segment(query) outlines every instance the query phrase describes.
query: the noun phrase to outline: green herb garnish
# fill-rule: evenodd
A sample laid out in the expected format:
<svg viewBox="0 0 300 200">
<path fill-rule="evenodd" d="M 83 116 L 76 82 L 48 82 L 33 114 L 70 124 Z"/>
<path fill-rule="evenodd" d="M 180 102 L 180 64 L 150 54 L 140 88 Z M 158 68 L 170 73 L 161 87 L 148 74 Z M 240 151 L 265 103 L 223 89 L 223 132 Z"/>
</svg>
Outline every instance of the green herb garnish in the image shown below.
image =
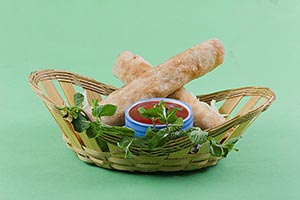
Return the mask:
<svg viewBox="0 0 300 200">
<path fill-rule="evenodd" d="M 213 156 L 222 157 L 227 157 L 228 153 L 232 150 L 238 151 L 238 149 L 236 148 L 234 148 L 234 144 L 240 139 L 240 137 L 236 137 L 231 139 L 227 142 L 224 144 L 220 144 L 213 140 L 209 140 L 210 144 L 210 152 Z"/>
<path fill-rule="evenodd" d="M 203 144 L 209 141 L 210 153 L 214 156 L 220 157 L 221 156 L 226 157 L 231 150 L 239 150 L 234 148 L 234 144 L 238 141 L 239 138 L 234 138 L 230 140 L 225 144 L 221 144 L 217 142 L 211 137 L 209 137 L 207 132 L 202 130 L 198 127 L 193 127 L 186 130 L 182 130 L 183 123 L 183 119 L 176 116 L 177 111 L 182 108 L 173 108 L 171 112 L 167 106 L 166 106 L 164 101 L 160 101 L 159 103 L 155 105 L 151 108 L 146 110 L 142 107 L 138 109 L 138 110 L 142 117 L 151 119 L 153 123 L 153 130 L 149 127 L 145 135 L 146 140 L 147 138 L 148 148 L 153 149 L 158 147 L 162 147 L 164 144 L 173 139 L 179 138 L 187 135 L 192 143 L 198 146 Z M 167 126 L 163 129 L 157 130 L 156 127 L 156 121 L 158 120 Z M 196 152 L 199 150 L 197 148 Z"/>
<path fill-rule="evenodd" d="M 74 102 L 75 106 L 71 107 L 64 106 L 63 108 L 57 107 L 56 108 L 67 113 L 63 116 L 70 119 L 75 131 L 80 132 L 86 131 L 87 136 L 91 138 L 95 138 L 99 136 L 104 133 L 115 134 L 120 134 L 128 136 L 134 136 L 134 130 L 125 127 L 115 126 L 110 126 L 103 123 L 101 118 L 105 116 L 111 116 L 115 114 L 117 107 L 111 104 L 101 105 L 98 104 L 98 100 L 92 100 L 92 114 L 96 121 L 91 121 L 87 116 L 82 109 L 82 104 L 84 100 L 84 96 L 80 93 L 74 93 Z"/>
<path fill-rule="evenodd" d="M 84 96 L 80 93 L 76 93 L 74 96 L 74 106 L 70 107 L 66 106 L 62 108 L 58 107 L 55 108 L 65 113 L 63 118 L 67 118 L 72 123 L 74 130 L 80 133 L 86 131 L 87 136 L 90 138 L 96 138 L 100 136 L 104 133 L 111 134 L 115 134 L 123 136 L 117 144 L 120 150 L 124 152 L 125 158 L 129 158 L 133 155 L 130 150 L 131 145 L 142 146 L 146 147 L 150 150 L 164 146 L 168 141 L 185 136 L 189 137 L 190 141 L 198 147 L 208 142 L 209 143 L 210 153 L 214 156 L 221 157 L 226 157 L 231 150 L 237 150 L 233 145 L 238 141 L 239 137 L 230 140 L 224 144 L 217 143 L 213 138 L 208 136 L 208 133 L 202 130 L 198 127 L 193 127 L 186 130 L 182 130 L 183 123 L 183 119 L 175 114 L 182 108 L 176 108 L 176 107 L 171 110 L 167 107 L 164 101 L 159 101 L 159 103 L 154 105 L 153 108 L 148 109 L 140 108 L 138 110 L 142 117 L 151 119 L 153 126 L 153 130 L 149 127 L 144 137 L 132 137 L 136 131 L 126 127 L 116 126 L 110 126 L 103 123 L 102 117 L 107 116 L 113 116 L 117 110 L 116 106 L 111 104 L 99 105 L 98 100 L 92 99 L 92 112 L 93 120 L 88 118 L 88 117 L 82 109 L 82 107 L 84 100 Z M 166 127 L 158 130 L 156 125 L 157 119 L 161 124 L 165 124 Z M 197 148 L 196 151 L 190 153 L 194 153 L 199 150 Z"/>
</svg>

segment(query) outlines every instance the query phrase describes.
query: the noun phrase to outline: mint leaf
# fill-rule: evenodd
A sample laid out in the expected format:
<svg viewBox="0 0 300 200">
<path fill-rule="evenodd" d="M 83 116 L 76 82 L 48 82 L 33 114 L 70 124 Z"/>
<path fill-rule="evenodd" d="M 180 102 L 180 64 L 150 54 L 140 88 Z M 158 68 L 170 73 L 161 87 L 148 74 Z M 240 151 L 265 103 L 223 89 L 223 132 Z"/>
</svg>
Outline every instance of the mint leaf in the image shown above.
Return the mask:
<svg viewBox="0 0 300 200">
<path fill-rule="evenodd" d="M 148 139 L 153 137 L 154 136 L 156 132 L 155 131 L 150 128 L 152 127 L 148 127 L 148 128 L 145 134 L 145 138 L 149 138 Z"/>
<path fill-rule="evenodd" d="M 117 109 L 117 106 L 110 104 L 104 104 L 106 105 L 102 105 L 98 106 L 98 105 L 92 109 L 92 115 L 96 117 L 109 116 L 110 116 L 114 115 Z"/>
<path fill-rule="evenodd" d="M 99 131 L 100 131 L 104 132 L 108 134 L 118 135 L 122 135 L 128 137 L 126 136 L 132 137 L 134 135 L 135 131 L 132 129 L 125 127 L 115 126 L 111 126 L 100 124 L 98 125 Z M 97 121 L 96 123 L 98 123 Z"/>
<path fill-rule="evenodd" d="M 92 107 L 95 108 L 97 107 L 99 102 L 98 99 L 92 99 Z"/>
<path fill-rule="evenodd" d="M 186 131 L 182 130 L 183 121 L 183 119 L 181 118 L 177 118 L 175 122 L 170 126 L 168 127 L 169 133 L 169 134 L 173 134 L 173 132 L 176 132 L 181 130 L 184 132 Z"/>
<path fill-rule="evenodd" d="M 158 147 L 162 147 L 167 142 L 167 138 L 168 134 L 166 129 L 165 128 L 160 130 L 150 139 L 149 144 L 149 146 L 148 146 L 150 150 Z"/>
<path fill-rule="evenodd" d="M 154 107 L 156 107 L 165 108 L 166 106 L 165 105 L 165 101 L 161 100 L 160 100 L 158 104 L 154 105 Z"/>
<path fill-rule="evenodd" d="M 213 140 L 210 140 L 210 153 L 214 156 L 216 156 L 221 157 L 219 156 L 227 157 L 228 153 L 233 150 L 238 151 L 238 149 L 234 148 L 234 144 L 240 139 L 240 137 L 236 137 L 231 139 L 227 142 L 224 144 L 220 144 Z"/>
<path fill-rule="evenodd" d="M 147 142 L 147 138 L 146 137 L 142 137 L 138 136 L 134 138 L 133 143 L 138 146 L 141 146 L 146 144 Z"/>
<path fill-rule="evenodd" d="M 78 133 L 85 131 L 83 130 L 87 130 L 90 126 L 90 123 L 85 116 L 84 116 L 80 113 L 77 114 L 79 115 L 75 118 L 73 118 L 72 122 L 71 122 L 73 126 L 75 131 L 80 132 Z"/>
<path fill-rule="evenodd" d="M 116 134 L 120 134 L 125 135 L 131 137 L 135 134 L 135 131 L 132 129 L 125 127 L 117 126 L 113 126 L 111 127 L 112 129 L 110 130 Z"/>
<path fill-rule="evenodd" d="M 173 122 L 172 121 L 172 126 L 174 127 L 177 126 L 175 127 L 180 127 L 180 129 L 183 125 L 183 118 L 180 117 L 178 118 Z"/>
<path fill-rule="evenodd" d="M 145 110 L 143 107 L 140 107 L 138 110 L 141 116 L 145 118 L 158 118 L 163 117 L 163 110 L 161 108 L 155 107 Z"/>
<path fill-rule="evenodd" d="M 122 138 L 117 144 L 119 148 L 123 149 L 127 147 L 131 142 L 132 144 L 132 138 L 126 136 Z"/>
<path fill-rule="evenodd" d="M 59 107 L 55 105 L 54 107 L 58 110 L 65 111 L 69 110 L 68 109 L 68 107 L 64 106 L 66 107 Z"/>
<path fill-rule="evenodd" d="M 81 111 L 81 108 L 77 107 L 72 107 L 67 110 L 68 114 L 72 116 L 74 120 L 75 119 L 76 119 Z"/>
<path fill-rule="evenodd" d="M 57 110 L 62 111 L 62 114 L 64 118 L 68 118 L 69 116 L 69 108 L 65 106 L 66 107 L 62 107 L 54 106 Z"/>
<path fill-rule="evenodd" d="M 74 97 L 74 103 L 76 107 L 81 107 L 82 104 L 84 100 L 84 96 L 80 93 L 75 93 L 73 99 Z"/>
<path fill-rule="evenodd" d="M 114 115 L 117 109 L 117 106 L 111 104 L 107 104 L 102 106 L 102 111 L 101 116 L 110 116 Z"/>
<path fill-rule="evenodd" d="M 187 134 L 192 143 L 197 144 L 202 144 L 207 141 L 207 139 L 208 133 L 204 131 L 203 132 L 200 128 L 196 127 L 193 127 L 188 130 Z"/>
<path fill-rule="evenodd" d="M 176 115 L 177 111 L 183 109 L 181 108 L 174 107 L 172 110 L 173 111 L 168 112 L 167 115 L 167 119 L 169 123 L 174 123 L 177 119 L 178 117 Z"/>
<path fill-rule="evenodd" d="M 142 107 L 141 106 L 138 110 L 141 116 L 145 118 L 150 118 L 153 122 L 154 128 L 155 130 L 155 121 L 158 120 L 162 124 L 166 124 L 166 125 L 168 128 L 170 124 L 177 123 L 178 125 L 179 121 L 177 121 L 178 117 L 176 115 L 177 111 L 181 109 L 181 108 L 174 107 L 170 112 L 170 110 L 167 106 L 166 108 L 165 102 L 162 100 L 151 108 L 147 109 L 147 110 Z"/>
<path fill-rule="evenodd" d="M 101 126 L 96 122 L 90 122 L 90 126 L 87 130 L 86 133 L 89 138 L 95 138 L 102 134 L 104 132 L 101 130 Z"/>
<path fill-rule="evenodd" d="M 129 150 L 129 146 L 131 145 L 130 141 L 132 136 L 134 135 L 135 131 L 129 128 L 116 126 L 110 126 L 104 125 L 98 122 L 90 122 L 90 126 L 87 130 L 86 133 L 89 138 L 96 138 L 105 132 L 106 133 L 111 134 L 115 134 L 126 135 L 122 139 L 118 144 L 119 147 L 125 151 L 125 156 L 126 158 L 131 156 L 131 152 Z M 101 148 L 107 149 L 107 146 L 105 142 L 100 139 L 98 141 L 99 145 L 101 145 Z"/>
<path fill-rule="evenodd" d="M 224 157 L 225 157 L 227 156 L 229 152 L 233 150 L 238 151 L 238 149 L 236 148 L 234 148 L 235 143 L 242 137 L 240 136 L 238 137 L 236 137 L 229 140 L 224 144 L 222 145 L 224 150 Z"/>
<path fill-rule="evenodd" d="M 233 150 L 238 151 L 238 149 L 234 148 L 235 143 L 242 137 L 240 136 L 238 137 L 236 137 L 231 139 L 227 141 L 225 145 L 228 147 L 229 151 Z"/>
<path fill-rule="evenodd" d="M 211 155 L 218 157 L 224 156 L 225 154 L 224 150 L 222 146 L 222 145 L 216 143 L 216 141 L 212 140 L 210 140 L 210 147 L 209 145 Z M 228 154 L 228 151 L 227 152 Z"/>
<path fill-rule="evenodd" d="M 178 130 L 172 130 L 168 136 L 168 140 L 171 140 L 179 138 L 184 136 L 185 134 L 186 136 L 186 132 L 184 130 L 180 129 Z"/>
<path fill-rule="evenodd" d="M 120 149 L 124 151 L 125 154 L 125 158 L 130 158 L 132 155 L 132 153 L 131 153 L 129 148 L 133 141 L 133 138 L 125 136 L 125 137 L 122 138 L 117 144 L 117 145 Z"/>
<path fill-rule="evenodd" d="M 100 117 L 102 111 L 102 107 L 98 106 L 93 108 L 92 109 L 92 115 L 95 117 Z"/>
</svg>

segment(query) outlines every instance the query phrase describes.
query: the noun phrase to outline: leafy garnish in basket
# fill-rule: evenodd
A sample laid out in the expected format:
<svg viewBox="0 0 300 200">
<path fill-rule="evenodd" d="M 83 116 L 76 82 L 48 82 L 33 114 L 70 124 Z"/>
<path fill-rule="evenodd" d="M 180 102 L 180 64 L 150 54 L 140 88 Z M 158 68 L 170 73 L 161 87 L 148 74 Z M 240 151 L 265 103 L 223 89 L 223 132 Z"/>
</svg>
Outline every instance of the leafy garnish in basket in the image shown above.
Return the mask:
<svg viewBox="0 0 300 200">
<path fill-rule="evenodd" d="M 166 125 L 166 131 L 168 132 L 172 131 L 169 129 L 172 128 L 168 125 L 172 124 L 172 126 L 176 126 L 181 127 L 183 124 L 183 119 L 176 116 L 177 111 L 181 109 L 181 108 L 174 107 L 172 110 L 172 111 L 168 108 L 163 100 L 160 100 L 159 103 L 155 104 L 152 108 L 148 109 L 147 110 L 142 107 L 141 106 L 138 110 L 141 116 L 145 118 L 150 118 L 153 123 L 154 129 L 155 131 L 156 129 L 156 120 L 160 120 L 158 121 Z"/>
<path fill-rule="evenodd" d="M 66 118 L 70 119 L 75 131 L 80 132 L 86 131 L 87 136 L 91 138 L 97 137 L 104 133 L 115 134 L 120 134 L 129 136 L 133 136 L 134 130 L 125 127 L 115 126 L 110 126 L 103 124 L 101 117 L 105 116 L 112 116 L 116 112 L 117 106 L 110 104 L 102 105 L 98 105 L 98 100 L 93 99 L 92 104 L 92 114 L 96 121 L 91 121 L 84 112 L 81 107 L 84 100 L 84 96 L 80 93 L 74 93 L 74 102 L 75 106 L 71 107 L 64 106 L 63 108 L 55 107 L 59 110 L 66 112 L 65 117 Z"/>
<path fill-rule="evenodd" d="M 125 152 L 125 157 L 127 158 L 131 157 L 132 154 L 130 150 L 131 145 L 144 146 L 150 150 L 164 146 L 168 141 L 184 136 L 186 134 L 184 130 L 182 130 L 183 120 L 182 118 L 176 116 L 176 112 L 181 108 L 174 108 L 171 110 L 166 106 L 164 101 L 160 101 L 160 102 L 154 105 L 153 108 L 147 109 L 147 110 L 142 107 L 138 109 L 139 112 L 142 117 L 151 119 L 153 126 L 153 130 L 149 127 L 146 132 L 144 137 L 123 137 L 117 144 L 120 149 Z M 156 126 L 156 120 L 167 126 L 158 130 Z"/>
<path fill-rule="evenodd" d="M 123 136 L 117 144 L 120 150 L 124 152 L 125 158 L 129 158 L 133 155 L 130 150 L 131 145 L 143 146 L 151 150 L 157 148 L 163 147 L 168 141 L 179 138 L 184 136 L 188 136 L 191 142 L 196 145 L 196 151 L 191 150 L 191 153 L 196 153 L 201 145 L 208 142 L 209 143 L 210 153 L 214 156 L 221 157 L 226 157 L 231 150 L 238 150 L 233 146 L 238 140 L 240 138 L 234 138 L 223 144 L 216 142 L 213 138 L 208 136 L 208 133 L 202 130 L 198 127 L 193 127 L 186 130 L 182 130 L 183 123 L 183 119 L 175 115 L 180 108 L 174 108 L 171 110 L 166 106 L 164 101 L 161 101 L 152 108 L 148 109 L 140 108 L 138 110 L 142 117 L 149 118 L 153 121 L 153 130 L 149 127 L 144 137 L 132 137 L 136 131 L 126 127 L 116 126 L 110 126 L 103 123 L 102 118 L 104 116 L 111 116 L 115 114 L 117 107 L 111 104 L 101 105 L 98 104 L 98 100 L 92 99 L 92 112 L 93 120 L 89 119 L 83 110 L 82 107 L 84 100 L 84 96 L 80 93 L 74 93 L 74 106 L 70 107 L 66 106 L 61 108 L 56 106 L 56 108 L 64 113 L 64 118 L 66 118 L 72 123 L 74 130 L 80 133 L 86 131 L 87 136 L 90 138 L 96 138 L 100 136 L 104 133 L 111 134 L 117 134 Z M 156 126 L 156 121 L 158 120 L 167 126 L 158 130 Z"/>
<path fill-rule="evenodd" d="M 180 135 L 181 137 L 181 134 L 179 134 L 182 129 L 183 124 L 183 120 L 181 117 L 177 117 L 176 114 L 178 110 L 180 110 L 181 109 L 175 107 L 171 110 L 166 106 L 165 102 L 161 100 L 161 101 L 153 106 L 153 108 L 145 109 L 141 106 L 138 110 L 141 116 L 145 118 L 150 118 L 153 123 L 153 131 L 152 129 L 148 129 L 146 133 L 146 138 L 148 138 L 149 149 L 151 149 L 162 146 L 172 137 L 173 139 Z M 156 122 L 157 120 L 163 124 L 165 124 L 166 127 L 159 130 L 156 129 Z"/>
<path fill-rule="evenodd" d="M 192 143 L 195 144 L 199 145 L 203 144 L 207 142 L 209 143 L 210 153 L 212 155 L 218 157 L 227 157 L 228 153 L 232 150 L 238 151 L 238 149 L 234 147 L 235 143 L 240 139 L 240 137 L 236 137 L 229 140 L 226 143 L 222 144 L 219 143 L 214 140 L 214 138 L 210 137 L 207 132 L 203 131 L 198 127 L 192 127 L 194 128 L 190 128 L 187 132 L 187 134 Z"/>
<path fill-rule="evenodd" d="M 238 149 L 234 147 L 234 145 L 240 138 L 241 137 L 236 137 L 229 140 L 224 144 L 220 144 L 218 143 L 214 140 L 209 140 L 210 144 L 210 152 L 213 156 L 222 157 L 227 157 L 228 153 L 232 150 L 238 151 Z"/>
<path fill-rule="evenodd" d="M 93 99 L 92 102 L 92 114 L 96 119 L 97 122 L 103 123 L 101 117 L 106 116 L 110 116 L 114 115 L 117 109 L 117 107 L 115 105 L 109 104 L 99 106 L 98 101 L 97 99 Z"/>
<path fill-rule="evenodd" d="M 142 117 L 149 118 L 153 121 L 153 129 L 149 128 L 148 129 L 145 136 L 148 140 L 147 139 L 149 150 L 158 147 L 162 147 L 167 141 L 185 136 L 186 135 L 189 137 L 190 141 L 198 147 L 207 142 L 209 143 L 210 153 L 214 156 L 221 157 L 226 157 L 231 150 L 238 150 L 233 146 L 238 140 L 240 138 L 234 138 L 230 140 L 225 144 L 221 144 L 217 142 L 211 137 L 209 137 L 207 132 L 202 130 L 198 127 L 192 127 L 186 130 L 182 130 L 183 119 L 176 116 L 176 112 L 180 109 L 178 108 L 173 108 L 171 112 L 165 105 L 164 101 L 160 101 L 159 103 L 155 105 L 151 108 L 146 110 L 143 108 L 139 108 L 139 111 Z M 166 125 L 166 128 L 158 130 L 156 128 L 156 121 L 158 120 Z M 196 153 L 197 151 L 200 149 L 196 149 Z M 194 154 L 195 152 L 190 151 Z M 129 145 L 132 143 L 128 143 Z"/>
<path fill-rule="evenodd" d="M 126 136 L 124 136 L 117 144 L 118 147 L 122 150 L 123 150 L 125 154 L 125 158 L 131 158 L 132 154 L 129 148 L 130 148 L 131 144 L 134 142 L 134 138 Z"/>
<path fill-rule="evenodd" d="M 187 134 L 189 138 L 193 144 L 201 144 L 205 143 L 208 139 L 208 133 L 204 131 L 203 131 L 198 127 L 194 127 L 190 128 L 187 132 Z"/>
</svg>

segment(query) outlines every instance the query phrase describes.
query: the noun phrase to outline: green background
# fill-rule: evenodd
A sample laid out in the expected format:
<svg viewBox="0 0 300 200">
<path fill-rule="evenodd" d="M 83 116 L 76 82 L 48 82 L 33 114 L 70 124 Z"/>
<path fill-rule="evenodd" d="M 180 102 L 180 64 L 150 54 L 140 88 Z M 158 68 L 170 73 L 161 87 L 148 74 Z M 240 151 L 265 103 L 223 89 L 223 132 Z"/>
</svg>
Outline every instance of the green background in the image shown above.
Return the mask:
<svg viewBox="0 0 300 200">
<path fill-rule="evenodd" d="M 300 4 L 299 0 L 289 1 L 270 0 L 240 1 L 189 1 L 164 1 L 158 0 L 146 1 L 72 0 L 68 1 L 48 0 L 30 0 L 24 1 L 0 0 L 0 75 L 1 81 L 0 184 L 0 199 L 6 200 L 25 199 L 188 199 L 300 199 L 299 123 L 300 115 L 299 81 L 300 45 Z M 59 129 L 42 103 L 35 95 L 29 86 L 27 77 L 31 71 L 49 68 L 61 69 L 81 74 L 115 86 L 122 86 L 121 82 L 112 75 L 111 69 L 115 59 L 121 51 L 128 50 L 141 55 L 154 65 L 164 62 L 170 57 L 188 48 L 210 38 L 220 38 L 226 49 L 225 63 L 211 73 L 188 84 L 187 89 L 196 94 L 208 93 L 225 89 L 247 86 L 264 86 L 272 88 L 277 95 L 277 99 L 267 112 L 263 113 L 248 130 L 237 146 L 241 151 L 231 153 L 228 158 L 221 160 L 215 167 L 192 173 L 158 174 L 151 175 L 126 173 L 108 170 L 88 165 L 79 160 L 63 143 Z"/>
</svg>

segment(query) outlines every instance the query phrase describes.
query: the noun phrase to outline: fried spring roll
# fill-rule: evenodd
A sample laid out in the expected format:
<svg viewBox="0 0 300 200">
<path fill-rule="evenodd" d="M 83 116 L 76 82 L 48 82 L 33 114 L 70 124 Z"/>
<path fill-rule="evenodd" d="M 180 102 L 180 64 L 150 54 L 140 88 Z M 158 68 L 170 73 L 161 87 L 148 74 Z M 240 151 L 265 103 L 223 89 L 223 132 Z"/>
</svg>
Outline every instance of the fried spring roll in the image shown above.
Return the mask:
<svg viewBox="0 0 300 200">
<path fill-rule="evenodd" d="M 173 93 L 168 96 L 168 98 L 172 98 L 180 100 L 190 105 L 193 111 L 194 122 L 194 126 L 200 127 L 203 130 L 216 126 L 220 124 L 225 121 L 224 117 L 218 113 L 213 110 L 207 103 L 199 101 L 195 96 L 188 92 L 184 88 L 180 88 Z M 153 68 L 149 63 L 140 56 L 127 51 L 125 51 L 120 54 L 115 63 L 113 70 L 114 75 L 124 82 L 128 83 L 139 77 L 143 77 L 145 73 Z"/>
<path fill-rule="evenodd" d="M 110 125 L 124 125 L 124 113 L 127 107 L 136 101 L 142 99 L 156 97 L 166 97 L 185 85 L 187 83 L 196 78 L 202 76 L 216 67 L 223 62 L 224 52 L 224 48 L 221 42 L 216 39 L 212 39 L 197 45 L 169 59 L 169 60 L 162 64 L 145 72 L 143 76 L 135 79 L 121 88 L 108 95 L 107 98 L 100 102 L 99 105 L 109 104 L 113 104 L 117 106 L 117 110 L 114 116 L 108 117 L 103 117 L 103 122 Z"/>
</svg>

